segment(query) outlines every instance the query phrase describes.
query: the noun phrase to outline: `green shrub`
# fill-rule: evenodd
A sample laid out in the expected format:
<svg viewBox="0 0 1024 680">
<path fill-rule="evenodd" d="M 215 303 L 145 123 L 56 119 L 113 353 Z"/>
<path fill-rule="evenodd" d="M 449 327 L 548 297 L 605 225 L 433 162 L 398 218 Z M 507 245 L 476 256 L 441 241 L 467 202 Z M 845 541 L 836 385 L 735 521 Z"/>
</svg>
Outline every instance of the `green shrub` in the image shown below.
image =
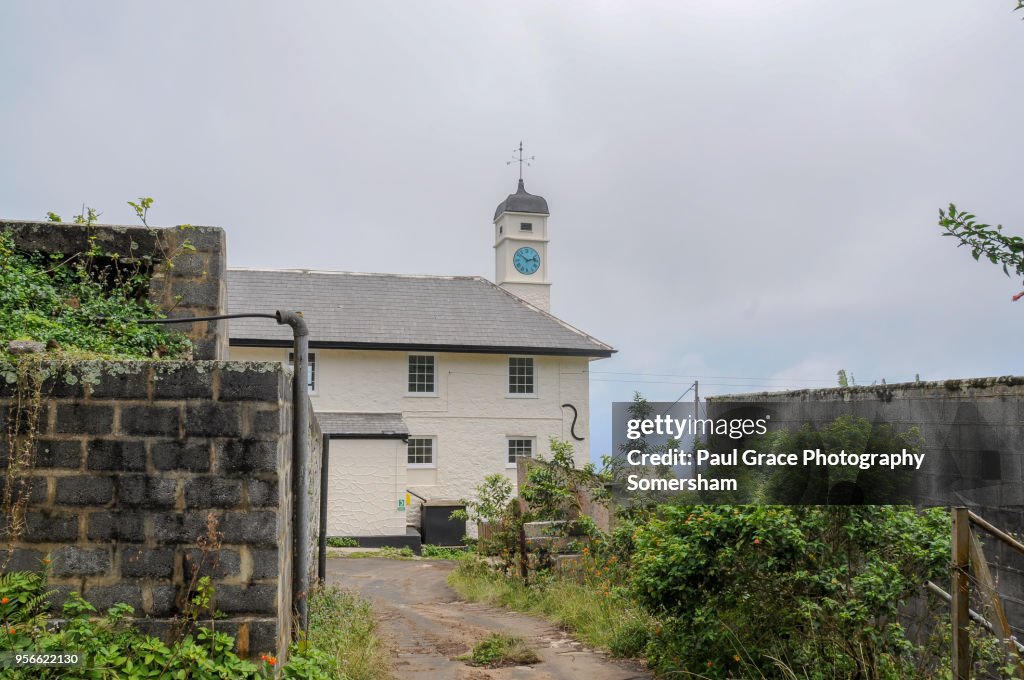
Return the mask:
<svg viewBox="0 0 1024 680">
<path fill-rule="evenodd" d="M 135 610 L 127 604 L 114 605 L 103 617 L 97 618 L 97 610 L 73 591 L 62 607 L 63 623 L 59 629 L 50 629 L 16 607 L 2 612 L 4 629 L 0 637 L 0 649 L 46 653 L 74 651 L 82 655 L 82 665 L 69 668 L 8 669 L 4 677 L 19 680 L 31 678 L 59 678 L 67 680 L 92 680 L 98 678 L 123 678 L 131 680 L 158 677 L 164 673 L 167 677 L 223 679 L 261 677 L 263 668 L 271 664 L 265 661 L 259 666 L 234 654 L 234 640 L 229 635 L 201 627 L 171 645 L 141 633 L 132 627 L 128 619 Z M 28 595 L 31 602 L 43 594 L 38 583 L 28 583 L 15 572 L 0 577 L 0 590 L 8 592 L 27 585 L 33 590 L 18 592 L 16 601 L 21 601 L 21 595 Z"/>
<path fill-rule="evenodd" d="M 210 680 L 252 680 L 274 677 L 279 659 L 264 653 L 257 664 L 234 654 L 235 641 L 230 635 L 202 626 L 187 630 L 170 644 L 139 632 L 132 624 L 133 607 L 123 603 L 113 606 L 101 617 L 93 606 L 73 591 L 62 606 L 61 626 L 48 625 L 45 617 L 48 607 L 46 562 L 42 572 L 9 572 L 0 576 L 0 650 L 46 653 L 74 651 L 82 655 L 82 663 L 75 667 L 7 669 L 0 674 L 5 680 L 53 679 L 72 680 L 140 680 L 147 678 Z M 363 656 L 380 647 L 372 636 L 373 620 L 367 604 L 348 599 L 340 600 L 335 592 L 318 592 L 310 599 L 310 638 L 291 647 L 288 662 L 280 668 L 284 678 L 311 680 L 378 680 L 383 677 L 376 671 L 347 674 L 350 666 L 359 671 L 363 662 L 355 660 L 355 654 L 338 654 L 338 649 L 353 649 Z M 381 666 L 375 657 L 370 665 Z"/>
<path fill-rule="evenodd" d="M 778 659 L 800 676 L 817 677 L 815 669 L 828 669 L 827 677 L 878 677 L 905 673 L 915 665 L 915 648 L 898 622 L 899 608 L 919 591 L 923 581 L 942 579 L 949 573 L 949 518 L 942 509 L 920 511 L 906 507 L 884 506 L 842 507 L 663 506 L 658 516 L 636 531 L 632 578 L 635 595 L 662 623 L 648 647 L 649 658 L 659 670 L 696 669 L 712 677 L 728 677 L 742 667 L 771 678 L 778 674 Z"/>
</svg>

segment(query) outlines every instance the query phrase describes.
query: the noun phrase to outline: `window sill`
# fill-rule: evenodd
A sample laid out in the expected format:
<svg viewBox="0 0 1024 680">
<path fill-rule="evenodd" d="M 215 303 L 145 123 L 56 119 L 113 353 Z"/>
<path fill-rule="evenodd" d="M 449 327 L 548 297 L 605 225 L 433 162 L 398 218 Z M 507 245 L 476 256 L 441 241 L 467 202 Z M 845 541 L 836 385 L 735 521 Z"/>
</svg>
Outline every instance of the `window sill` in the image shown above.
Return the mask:
<svg viewBox="0 0 1024 680">
<path fill-rule="evenodd" d="M 434 464 L 407 464 L 407 469 L 436 469 L 437 467 L 436 463 Z"/>
<path fill-rule="evenodd" d="M 439 396 L 437 392 L 429 392 L 431 393 L 423 392 L 408 392 L 404 395 L 407 397 L 416 398 L 435 398 Z"/>
<path fill-rule="evenodd" d="M 508 393 L 505 398 L 514 399 L 534 399 L 538 398 L 537 393 Z"/>
</svg>

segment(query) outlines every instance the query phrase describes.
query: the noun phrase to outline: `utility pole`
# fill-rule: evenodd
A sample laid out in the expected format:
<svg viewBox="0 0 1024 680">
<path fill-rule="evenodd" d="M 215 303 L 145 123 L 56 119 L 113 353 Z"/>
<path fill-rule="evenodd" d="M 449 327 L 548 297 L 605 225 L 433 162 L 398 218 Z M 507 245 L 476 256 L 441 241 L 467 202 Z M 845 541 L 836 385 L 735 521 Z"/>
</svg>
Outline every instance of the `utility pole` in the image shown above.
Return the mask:
<svg viewBox="0 0 1024 680">
<path fill-rule="evenodd" d="M 699 383 L 695 379 L 693 388 L 694 390 L 694 418 L 695 420 L 699 418 Z"/>
</svg>

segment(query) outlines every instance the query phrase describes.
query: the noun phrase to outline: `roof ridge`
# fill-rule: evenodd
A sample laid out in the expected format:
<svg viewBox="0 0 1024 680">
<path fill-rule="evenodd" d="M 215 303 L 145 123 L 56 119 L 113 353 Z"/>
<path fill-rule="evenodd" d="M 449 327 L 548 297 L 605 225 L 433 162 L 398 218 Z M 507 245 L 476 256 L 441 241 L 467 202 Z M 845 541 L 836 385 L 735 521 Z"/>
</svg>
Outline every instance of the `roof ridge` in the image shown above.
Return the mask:
<svg viewBox="0 0 1024 680">
<path fill-rule="evenodd" d="M 227 272 L 262 272 L 329 275 L 348 276 L 367 276 L 416 279 L 459 280 L 478 280 L 490 282 L 484 277 L 477 275 L 441 275 L 419 274 L 407 274 L 380 272 L 364 272 L 333 270 L 324 270 L 301 268 L 237 267 L 229 266 Z"/>
</svg>

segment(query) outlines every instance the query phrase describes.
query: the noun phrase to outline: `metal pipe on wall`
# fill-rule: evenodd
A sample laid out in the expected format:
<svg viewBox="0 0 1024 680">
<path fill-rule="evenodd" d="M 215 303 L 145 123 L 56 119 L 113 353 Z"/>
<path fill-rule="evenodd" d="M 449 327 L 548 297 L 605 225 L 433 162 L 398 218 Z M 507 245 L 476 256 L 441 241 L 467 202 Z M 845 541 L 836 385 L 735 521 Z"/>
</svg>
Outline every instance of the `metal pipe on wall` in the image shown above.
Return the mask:
<svg viewBox="0 0 1024 680">
<path fill-rule="evenodd" d="M 293 601 L 298 616 L 300 628 L 305 632 L 308 628 L 309 559 L 309 508 L 308 485 L 309 446 L 308 403 L 308 349 L 309 335 L 308 328 L 300 313 L 280 310 L 276 312 L 277 322 L 291 326 L 294 336 L 293 386 L 292 469 L 292 487 L 294 514 L 293 533 Z"/>
<path fill-rule="evenodd" d="M 299 618 L 300 628 L 305 632 L 308 627 L 309 558 L 309 509 L 308 484 L 309 440 L 308 383 L 306 378 L 308 371 L 308 328 L 300 312 L 277 310 L 275 314 L 245 313 L 171 319 L 157 319 L 137 320 L 137 324 L 173 324 L 239 318 L 273 318 L 280 325 L 288 325 L 293 329 L 294 349 L 292 445 L 292 475 L 293 511 L 292 520 L 293 546 L 293 568 L 292 579 L 293 601 Z"/>
<path fill-rule="evenodd" d="M 326 580 L 327 516 L 328 478 L 330 436 L 324 433 L 322 442 L 320 500 L 318 558 L 318 577 L 322 584 Z"/>
</svg>

